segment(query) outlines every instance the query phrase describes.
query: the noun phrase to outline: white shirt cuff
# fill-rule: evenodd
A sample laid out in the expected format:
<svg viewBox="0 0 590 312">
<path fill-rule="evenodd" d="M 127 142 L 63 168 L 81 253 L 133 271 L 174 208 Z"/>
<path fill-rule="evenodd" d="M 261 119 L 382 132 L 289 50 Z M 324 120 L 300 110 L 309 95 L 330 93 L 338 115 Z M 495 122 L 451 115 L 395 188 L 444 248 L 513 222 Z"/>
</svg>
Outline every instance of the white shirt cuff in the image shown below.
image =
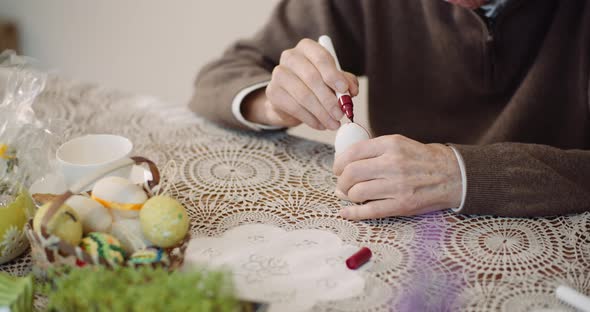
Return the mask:
<svg viewBox="0 0 590 312">
<path fill-rule="evenodd" d="M 460 170 L 462 182 L 462 191 L 461 202 L 460 206 L 456 208 L 452 208 L 452 209 L 455 213 L 459 213 L 463 209 L 465 202 L 467 190 L 467 181 L 465 165 L 464 161 L 459 151 L 454 147 L 449 145 L 449 146 L 453 151 L 457 159 Z"/>
<path fill-rule="evenodd" d="M 267 130 L 278 130 L 284 128 L 277 126 L 272 126 L 251 122 L 245 119 L 241 111 L 241 106 L 243 101 L 246 96 L 255 91 L 268 85 L 270 81 L 266 81 L 264 82 L 258 83 L 245 88 L 240 91 L 234 98 L 232 102 L 232 112 L 235 118 L 241 123 L 245 126 L 251 129 L 256 131 Z"/>
</svg>

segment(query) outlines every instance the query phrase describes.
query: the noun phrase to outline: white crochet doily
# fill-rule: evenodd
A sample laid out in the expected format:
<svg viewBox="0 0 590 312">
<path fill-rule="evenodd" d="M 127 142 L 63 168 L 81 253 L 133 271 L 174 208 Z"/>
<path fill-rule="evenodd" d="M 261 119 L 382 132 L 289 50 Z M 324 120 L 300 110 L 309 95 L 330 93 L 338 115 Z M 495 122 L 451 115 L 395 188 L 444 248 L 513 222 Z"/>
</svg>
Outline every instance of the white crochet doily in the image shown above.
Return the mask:
<svg viewBox="0 0 590 312">
<path fill-rule="evenodd" d="M 186 252 L 184 268 L 188 270 L 204 267 L 227 269 L 232 272 L 236 289 L 239 297 L 247 300 L 271 303 L 269 311 L 307 311 L 320 301 L 341 300 L 361 295 L 364 288 L 364 280 L 360 272 L 348 269 L 345 264 L 345 260 L 358 251 L 358 247 L 343 244 L 341 239 L 331 232 L 313 229 L 301 229 L 288 232 L 278 227 L 260 224 L 252 224 L 239 226 L 228 231 L 218 238 L 203 237 L 191 240 Z M 370 262 L 360 268 L 364 269 L 369 266 Z"/>
<path fill-rule="evenodd" d="M 161 166 L 171 159 L 177 163 L 178 172 L 173 181 L 175 194 L 186 206 L 192 219 L 191 230 L 193 237 L 221 237 L 227 231 L 243 224 L 265 224 L 280 228 L 287 233 L 305 229 L 326 231 L 334 234 L 346 245 L 369 247 L 373 252 L 372 264 L 363 275 L 365 283 L 362 293 L 346 299 L 320 301 L 312 307 L 313 311 L 442 311 L 446 310 L 493 311 L 569 310 L 554 297 L 556 285 L 566 284 L 590 296 L 590 213 L 552 218 L 504 218 L 459 216 L 448 211 L 408 218 L 395 218 L 358 222 L 343 220 L 337 213 L 343 203 L 333 195 L 335 179 L 331 171 L 333 156 L 333 147 L 278 133 L 255 134 L 224 129 L 197 117 L 186 108 L 165 105 L 150 97 L 134 96 L 94 86 L 52 78 L 35 105 L 39 117 L 64 119 L 68 125 L 64 138 L 90 133 L 112 133 L 127 136 L 134 144 L 134 154 L 148 157 Z M 0 266 L 0 270 L 21 276 L 30 271 L 30 257 L 26 254 L 16 261 Z"/>
</svg>

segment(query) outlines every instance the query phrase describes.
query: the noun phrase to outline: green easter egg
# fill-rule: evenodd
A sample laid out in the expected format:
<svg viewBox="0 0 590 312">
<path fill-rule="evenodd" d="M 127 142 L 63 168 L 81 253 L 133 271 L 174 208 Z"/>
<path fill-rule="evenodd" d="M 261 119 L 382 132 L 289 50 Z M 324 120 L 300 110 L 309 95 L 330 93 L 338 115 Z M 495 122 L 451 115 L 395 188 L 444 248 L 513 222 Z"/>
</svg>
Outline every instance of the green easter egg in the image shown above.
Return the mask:
<svg viewBox="0 0 590 312">
<path fill-rule="evenodd" d="M 172 247 L 178 244 L 183 240 L 187 233 L 189 228 L 189 219 L 185 209 L 178 201 L 171 197 L 159 195 L 151 198 L 144 203 L 143 207 L 140 211 L 140 221 L 142 230 L 146 238 L 157 246 L 164 248 Z"/>
<path fill-rule="evenodd" d="M 107 262 L 112 265 L 123 264 L 125 257 L 125 253 L 119 241 L 114 237 L 106 233 L 92 232 L 81 241 L 80 246 L 85 251 L 96 261 L 100 258 L 104 259 Z"/>
<path fill-rule="evenodd" d="M 74 209 L 67 205 L 62 205 L 49 221 L 46 227 L 49 234 L 54 235 L 66 242 L 74 246 L 78 245 L 82 238 L 83 230 L 81 221 Z M 51 204 L 51 202 L 42 206 L 37 212 L 33 220 L 33 227 L 37 235 L 41 235 L 41 222 L 48 210 Z"/>
<path fill-rule="evenodd" d="M 167 266 L 171 263 L 168 255 L 165 251 L 160 248 L 148 247 L 148 248 L 136 251 L 131 256 L 128 261 L 128 265 L 133 266 L 150 265 L 155 266 L 159 265 L 163 266 Z"/>
</svg>

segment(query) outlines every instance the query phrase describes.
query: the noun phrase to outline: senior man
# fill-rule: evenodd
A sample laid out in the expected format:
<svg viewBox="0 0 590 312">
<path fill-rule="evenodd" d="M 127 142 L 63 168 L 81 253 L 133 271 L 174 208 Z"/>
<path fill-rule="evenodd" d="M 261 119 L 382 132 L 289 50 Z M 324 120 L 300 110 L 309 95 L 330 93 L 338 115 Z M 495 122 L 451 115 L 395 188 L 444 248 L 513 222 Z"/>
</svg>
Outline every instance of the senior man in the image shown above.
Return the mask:
<svg viewBox="0 0 590 312">
<path fill-rule="evenodd" d="M 590 52 L 590 1 L 466 0 L 282 0 L 267 25 L 252 38 L 235 43 L 221 57 L 204 68 L 198 76 L 191 106 L 199 114 L 232 127 L 261 131 L 295 126 L 302 123 L 319 130 L 338 129 L 342 115 L 333 91 L 358 93 L 357 75 L 367 76 L 369 81 L 369 118 L 375 138 L 355 145 L 335 159 L 334 172 L 338 176 L 337 195 L 361 204 L 343 208 L 340 213 L 345 218 L 360 219 L 419 214 L 451 208 L 459 213 L 516 216 L 558 215 L 590 210 L 590 97 L 589 92 Z M 329 53 L 314 41 L 323 33 L 332 37 L 344 71 L 338 71 Z"/>
</svg>

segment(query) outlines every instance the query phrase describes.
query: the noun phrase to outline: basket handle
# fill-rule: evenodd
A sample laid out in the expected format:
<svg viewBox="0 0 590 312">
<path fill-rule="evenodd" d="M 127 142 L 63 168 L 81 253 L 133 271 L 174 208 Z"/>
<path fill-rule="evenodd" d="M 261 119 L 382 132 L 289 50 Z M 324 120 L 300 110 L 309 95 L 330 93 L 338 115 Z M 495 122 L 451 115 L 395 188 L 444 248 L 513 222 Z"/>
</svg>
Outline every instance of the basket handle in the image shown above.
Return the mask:
<svg viewBox="0 0 590 312">
<path fill-rule="evenodd" d="M 49 237 L 46 226 L 51 219 L 58 210 L 70 197 L 83 191 L 86 187 L 95 182 L 99 179 L 112 172 L 125 167 L 135 165 L 147 164 L 150 170 L 152 178 L 146 182 L 151 191 L 160 181 L 160 174 L 158 169 L 154 162 L 144 157 L 136 156 L 137 157 L 126 158 L 119 160 L 100 170 L 82 179 L 74 184 L 70 189 L 53 200 L 50 205 L 47 212 L 41 221 L 41 233 L 45 238 Z"/>
</svg>

